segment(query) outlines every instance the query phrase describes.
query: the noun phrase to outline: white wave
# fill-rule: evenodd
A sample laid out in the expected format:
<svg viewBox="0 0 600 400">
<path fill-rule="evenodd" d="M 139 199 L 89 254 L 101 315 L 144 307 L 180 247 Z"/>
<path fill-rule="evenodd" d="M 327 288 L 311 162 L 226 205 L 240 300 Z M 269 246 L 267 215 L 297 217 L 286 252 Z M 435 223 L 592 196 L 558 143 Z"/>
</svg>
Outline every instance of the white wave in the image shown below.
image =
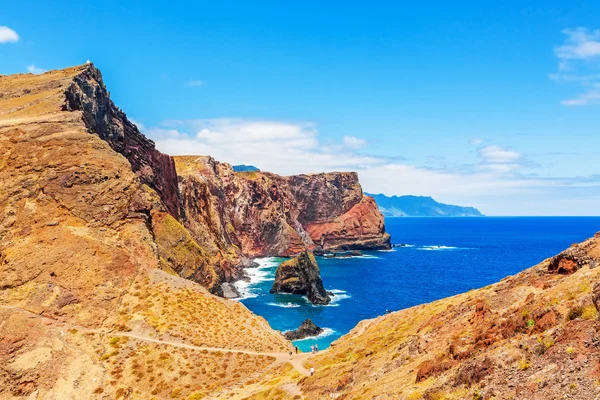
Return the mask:
<svg viewBox="0 0 600 400">
<path fill-rule="evenodd" d="M 432 246 L 422 246 L 416 249 L 418 250 L 433 251 L 458 250 L 470 250 L 471 248 L 458 247 L 450 246 L 441 246 L 436 245 Z"/>
<path fill-rule="evenodd" d="M 259 283 L 267 281 L 274 281 L 276 269 L 280 262 L 280 260 L 274 257 L 269 257 L 267 258 L 261 258 L 253 260 L 259 265 L 256 267 L 245 268 L 244 270 L 248 278 L 248 281 L 244 280 L 236 281 L 233 285 L 240 295 L 240 297 L 234 300 L 242 300 L 250 298 L 254 298 L 259 296 L 259 291 L 256 287 Z"/>
<path fill-rule="evenodd" d="M 245 281 L 238 281 L 233 283 L 233 285 L 236 290 L 240 295 L 240 297 L 231 300 L 239 301 L 251 298 L 255 298 L 259 295 L 254 288 L 250 287 L 250 283 Z"/>
<path fill-rule="evenodd" d="M 293 341 L 296 342 L 307 340 L 311 340 L 322 338 L 329 336 L 330 336 L 336 333 L 336 331 L 332 329 L 328 328 L 323 328 L 323 330 L 320 334 L 316 336 L 312 336 L 301 339 L 295 340 Z"/>
<path fill-rule="evenodd" d="M 327 291 L 332 293 L 335 295 L 331 296 L 330 295 L 331 300 L 329 304 L 325 305 L 319 305 L 311 304 L 308 300 L 306 296 L 303 296 L 303 299 L 310 305 L 314 307 L 335 307 L 339 306 L 339 302 L 342 300 L 348 299 L 352 297 L 351 295 L 347 294 L 347 292 L 343 290 L 333 289 L 331 290 L 327 290 Z"/>
<path fill-rule="evenodd" d="M 285 303 L 281 303 L 269 302 L 268 305 L 273 306 L 285 308 L 298 308 L 301 306 L 298 304 L 289 302 Z"/>
<path fill-rule="evenodd" d="M 392 249 L 382 250 L 376 250 L 379 252 L 395 252 L 398 250 L 395 248 L 390 248 Z"/>
</svg>

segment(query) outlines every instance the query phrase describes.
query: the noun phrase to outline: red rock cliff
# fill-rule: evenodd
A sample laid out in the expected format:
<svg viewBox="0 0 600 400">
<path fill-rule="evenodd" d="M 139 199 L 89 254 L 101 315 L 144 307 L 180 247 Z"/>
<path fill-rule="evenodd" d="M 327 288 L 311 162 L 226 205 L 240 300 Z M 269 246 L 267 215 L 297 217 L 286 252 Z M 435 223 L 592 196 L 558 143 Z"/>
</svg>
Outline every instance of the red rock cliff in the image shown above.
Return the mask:
<svg viewBox="0 0 600 400">
<path fill-rule="evenodd" d="M 248 257 L 298 254 L 301 250 L 376 249 L 387 249 L 390 245 L 390 237 L 385 231 L 383 219 L 373 199 L 363 194 L 356 173 L 328 173 L 285 177 L 265 172 L 234 172 L 229 164 L 220 163 L 209 157 L 186 156 L 175 158 L 182 196 L 182 210 L 186 226 L 200 236 L 217 238 L 220 243 L 230 243 L 240 249 L 241 254 Z M 207 214 L 206 210 L 215 210 Z"/>
<path fill-rule="evenodd" d="M 286 177 L 265 173 L 236 174 L 228 164 L 217 162 L 209 157 L 177 158 L 178 172 L 173 158 L 158 151 L 155 147 L 111 100 L 99 70 L 89 64 L 82 66 L 50 72 L 39 76 L 27 75 L 0 77 L 2 132 L 9 139 L 2 141 L 3 171 L 36 183 L 25 197 L 35 198 L 41 191 L 90 224 L 112 228 L 135 220 L 144 224 L 152 240 L 152 248 L 159 267 L 200 283 L 215 293 L 221 294 L 221 282 L 235 280 L 249 257 L 268 255 L 294 255 L 305 249 L 384 248 L 389 247 L 389 236 L 383 231 L 383 220 L 373 202 L 363 196 L 356 174 L 341 173 Z M 10 193 L 22 183 L 6 178 L 3 183 L 5 193 Z M 13 223 L 12 218 L 0 218 L 0 238 L 7 238 L 7 223 Z M 5 197 L 0 198 L 16 210 L 23 199 L 17 196 Z M 0 252 L 13 242 L 5 240 Z M 31 221 L 19 219 L 25 226 Z"/>
</svg>

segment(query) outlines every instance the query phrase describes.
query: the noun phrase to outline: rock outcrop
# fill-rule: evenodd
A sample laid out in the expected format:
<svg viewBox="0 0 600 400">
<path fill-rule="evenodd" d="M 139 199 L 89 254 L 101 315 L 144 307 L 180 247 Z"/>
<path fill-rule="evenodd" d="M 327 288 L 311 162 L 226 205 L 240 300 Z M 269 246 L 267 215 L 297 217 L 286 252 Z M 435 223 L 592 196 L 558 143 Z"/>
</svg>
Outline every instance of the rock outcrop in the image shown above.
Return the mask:
<svg viewBox="0 0 600 400">
<path fill-rule="evenodd" d="M 10 114 L 15 126 L 21 126 L 19 117 L 31 112 L 37 117 L 49 118 L 47 128 L 56 130 L 69 119 L 74 121 L 93 137 L 97 137 L 114 151 L 124 157 L 126 165 L 140 189 L 135 196 L 123 195 L 109 185 L 122 176 L 119 172 L 91 177 L 84 158 L 78 165 L 83 168 L 70 176 L 62 175 L 59 187 L 75 188 L 78 180 L 91 178 L 106 186 L 102 195 L 124 200 L 131 198 L 128 204 L 111 204 L 104 213 L 119 213 L 127 207 L 144 220 L 156 240 L 160 267 L 204 285 L 215 294 L 222 294 L 222 283 L 237 280 L 241 274 L 241 268 L 249 263 L 249 258 L 259 256 L 291 256 L 307 249 L 322 248 L 388 248 L 389 236 L 385 232 L 382 218 L 373 203 L 356 211 L 364 199 L 356 174 L 350 173 L 321 174 L 285 178 L 274 174 L 255 172 L 235 173 L 229 164 L 220 163 L 209 157 L 177 157 L 176 161 L 171 157 L 158 151 L 155 147 L 111 100 L 99 70 L 91 65 L 46 74 L 44 79 L 27 78 L 22 80 L 31 88 L 5 91 L 6 114 Z M 98 197 L 91 187 L 80 201 L 89 202 Z M 51 101 L 45 102 L 35 98 L 41 94 L 48 94 Z M 51 192 L 56 185 L 54 180 L 47 189 Z M 87 208 L 98 210 L 91 202 Z"/>
<path fill-rule="evenodd" d="M 117 398 L 187 398 L 207 394 L 253 374 L 264 374 L 274 361 L 261 353 L 289 351 L 290 345 L 279 332 L 273 331 L 265 320 L 252 314 L 243 305 L 216 297 L 204 288 L 218 294 L 229 254 L 227 248 L 209 248 L 182 224 L 173 160 L 155 149 L 111 102 L 96 69 L 92 64 L 38 75 L 0 76 L 0 398 L 72 399 Z M 180 345 L 223 348 L 225 352 L 205 354 Z M 247 355 L 227 352 L 232 348 L 253 352 Z"/>
<path fill-rule="evenodd" d="M 240 249 L 241 254 L 247 257 L 270 256 L 291 256 L 307 250 L 390 249 L 390 237 L 385 231 L 383 218 L 372 198 L 364 195 L 356 173 L 330 173 L 284 177 L 266 172 L 234 172 L 229 164 L 219 162 L 210 157 L 186 156 L 175 158 L 177 171 L 180 176 L 179 186 L 182 197 L 182 214 L 188 228 L 205 238 L 217 238 L 222 245 L 231 244 Z"/>
<path fill-rule="evenodd" d="M 307 319 L 303 321 L 299 328 L 293 331 L 288 331 L 284 333 L 284 337 L 289 340 L 299 340 L 304 338 L 317 336 L 323 332 L 323 329 L 314 324 L 311 319 Z"/>
<path fill-rule="evenodd" d="M 328 294 L 323 285 L 318 265 L 313 254 L 309 252 L 302 252 L 300 255 L 292 259 L 285 261 L 279 265 L 277 269 L 274 283 L 270 291 L 272 293 L 287 293 L 301 295 L 307 295 L 308 300 L 313 304 L 325 305 L 330 303 L 331 299 Z"/>
</svg>

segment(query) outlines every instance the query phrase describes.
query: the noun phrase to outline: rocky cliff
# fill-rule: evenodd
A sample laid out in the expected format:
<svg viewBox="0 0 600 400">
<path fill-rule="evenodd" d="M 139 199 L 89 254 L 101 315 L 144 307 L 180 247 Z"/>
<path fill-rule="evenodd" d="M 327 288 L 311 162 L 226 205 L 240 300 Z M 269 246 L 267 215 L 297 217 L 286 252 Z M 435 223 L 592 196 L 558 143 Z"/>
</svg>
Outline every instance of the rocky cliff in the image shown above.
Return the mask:
<svg viewBox="0 0 600 400">
<path fill-rule="evenodd" d="M 179 189 L 182 194 L 182 212 L 189 228 L 204 237 L 210 236 L 225 244 L 229 243 L 239 248 L 242 255 L 250 257 L 295 255 L 304 250 L 369 249 L 389 249 L 391 237 L 385 232 L 384 221 L 373 199 L 363 194 L 356 173 L 330 173 L 284 177 L 266 172 L 234 172 L 229 164 L 219 162 L 210 157 L 187 156 L 174 158 L 179 176 Z M 202 218 L 207 222 L 197 225 L 199 214 L 208 209 L 215 210 Z M 206 229 L 209 225 L 212 231 L 209 235 Z"/>
<path fill-rule="evenodd" d="M 272 354 L 289 350 L 289 344 L 262 319 L 249 312 L 243 305 L 212 296 L 204 287 L 218 294 L 230 254 L 227 249 L 209 247 L 183 226 L 173 160 L 156 150 L 111 102 L 98 72 L 92 64 L 38 75 L 0 76 L 0 398 L 73 399 L 112 398 L 184 398 L 209 393 L 272 369 L 274 360 Z"/>
<path fill-rule="evenodd" d="M 308 300 L 313 304 L 324 305 L 329 304 L 331 298 L 324 288 L 320 274 L 319 267 L 313 254 L 305 251 L 296 257 L 292 259 L 285 261 L 278 266 L 274 282 L 270 291 L 272 293 L 285 293 L 303 295 L 307 295 Z"/>
<path fill-rule="evenodd" d="M 284 178 L 273 174 L 250 172 L 236 174 L 228 164 L 218 162 L 209 157 L 177 158 L 177 168 L 173 158 L 158 151 L 155 147 L 111 100 L 99 70 L 91 64 L 45 75 L 44 79 L 27 76 L 1 78 L 5 82 L 3 97 L 6 108 L 1 112 L 11 118 L 5 123 L 18 128 L 27 124 L 27 118 L 48 119 L 47 129 L 57 129 L 69 120 L 122 156 L 142 194 L 125 199 L 134 213 L 144 219 L 156 241 L 160 267 L 202 284 L 214 293 L 221 294 L 221 283 L 237 279 L 249 257 L 268 255 L 294 255 L 305 249 L 324 248 L 385 248 L 389 246 L 389 236 L 385 233 L 383 219 L 372 202 L 363 195 L 355 173 L 339 173 Z M 89 173 L 88 160 L 82 158 L 68 177 L 57 170 L 60 190 L 77 187 L 76 180 Z M 112 176 L 107 173 L 96 178 L 106 191 L 101 195 L 122 198 L 125 192 L 116 194 L 109 184 L 122 176 L 117 172 Z M 124 204 L 115 203 L 103 212 L 121 215 Z M 95 187 L 86 188 L 86 201 L 96 199 Z M 15 81 L 21 82 L 23 86 L 9 87 Z M 95 209 L 93 203 L 87 203 L 88 209 Z M 53 161 L 60 164 L 64 157 Z M 80 195 L 62 193 L 68 197 Z M 67 162 L 77 162 L 70 157 Z"/>
</svg>

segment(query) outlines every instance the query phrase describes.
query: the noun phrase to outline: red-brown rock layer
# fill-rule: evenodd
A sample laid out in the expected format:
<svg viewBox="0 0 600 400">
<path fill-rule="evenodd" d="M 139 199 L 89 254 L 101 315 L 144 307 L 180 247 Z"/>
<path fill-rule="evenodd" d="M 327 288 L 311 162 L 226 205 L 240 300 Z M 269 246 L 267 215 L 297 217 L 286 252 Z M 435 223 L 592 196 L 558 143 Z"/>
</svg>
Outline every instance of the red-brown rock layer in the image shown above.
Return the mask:
<svg viewBox="0 0 600 400">
<path fill-rule="evenodd" d="M 390 245 L 390 237 L 385 231 L 383 218 L 372 198 L 364 195 L 356 173 L 329 173 L 284 177 L 266 172 L 234 172 L 229 164 L 217 162 L 211 157 L 186 156 L 175 158 L 180 181 L 183 218 L 187 227 L 198 236 L 214 239 L 225 246 L 229 243 L 240 249 L 242 256 L 285 256 L 297 254 L 304 250 L 375 249 L 387 249 Z"/>
</svg>

